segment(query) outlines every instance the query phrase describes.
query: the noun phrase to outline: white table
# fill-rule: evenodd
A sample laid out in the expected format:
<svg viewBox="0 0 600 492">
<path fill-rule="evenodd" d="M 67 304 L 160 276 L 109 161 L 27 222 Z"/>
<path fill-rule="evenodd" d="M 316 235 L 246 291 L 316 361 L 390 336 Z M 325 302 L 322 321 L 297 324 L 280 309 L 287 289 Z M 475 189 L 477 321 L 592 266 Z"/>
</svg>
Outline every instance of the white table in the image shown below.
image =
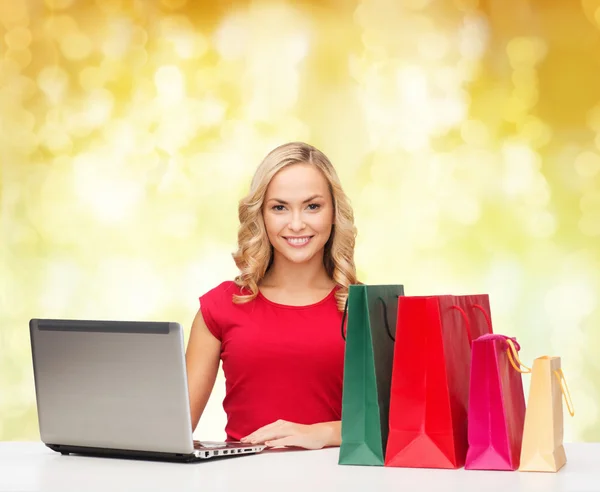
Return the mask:
<svg viewBox="0 0 600 492">
<path fill-rule="evenodd" d="M 0 491 L 79 491 L 148 490 L 209 492 L 216 491 L 259 492 L 278 491 L 284 492 L 353 491 L 442 491 L 494 491 L 511 492 L 517 490 L 531 492 L 600 491 L 600 443 L 566 445 L 568 463 L 558 474 L 480 471 L 413 469 L 343 466 L 337 465 L 338 449 L 303 451 L 274 450 L 258 455 L 237 457 L 231 459 L 188 464 L 181 464 L 72 456 L 62 456 L 35 442 L 0 442 Z"/>
</svg>

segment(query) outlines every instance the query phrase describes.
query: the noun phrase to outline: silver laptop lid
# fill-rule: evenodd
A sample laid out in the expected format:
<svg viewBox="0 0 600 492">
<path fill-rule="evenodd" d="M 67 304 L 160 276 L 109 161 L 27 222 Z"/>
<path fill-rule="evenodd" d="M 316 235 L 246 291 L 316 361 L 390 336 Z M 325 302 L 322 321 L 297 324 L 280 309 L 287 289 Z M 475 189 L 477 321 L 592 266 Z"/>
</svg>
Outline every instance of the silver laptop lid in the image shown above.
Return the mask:
<svg viewBox="0 0 600 492">
<path fill-rule="evenodd" d="M 182 329 L 178 323 L 59 320 L 32 319 L 30 323 L 30 330 L 40 433 L 43 443 L 66 445 L 189 454 L 193 452 L 193 448 Z"/>
</svg>

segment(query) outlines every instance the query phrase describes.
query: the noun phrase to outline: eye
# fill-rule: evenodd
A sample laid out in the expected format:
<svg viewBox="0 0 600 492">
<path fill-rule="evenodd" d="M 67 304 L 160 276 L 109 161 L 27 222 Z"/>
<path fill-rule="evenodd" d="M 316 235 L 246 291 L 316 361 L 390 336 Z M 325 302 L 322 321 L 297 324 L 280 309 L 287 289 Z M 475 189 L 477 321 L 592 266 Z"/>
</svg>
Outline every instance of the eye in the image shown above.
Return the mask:
<svg viewBox="0 0 600 492">
<path fill-rule="evenodd" d="M 321 205 L 314 203 L 308 205 L 308 209 L 313 211 L 317 210 L 321 208 Z"/>
<path fill-rule="evenodd" d="M 284 205 L 276 205 L 271 208 L 273 211 L 280 212 L 285 210 L 285 209 Z"/>
</svg>

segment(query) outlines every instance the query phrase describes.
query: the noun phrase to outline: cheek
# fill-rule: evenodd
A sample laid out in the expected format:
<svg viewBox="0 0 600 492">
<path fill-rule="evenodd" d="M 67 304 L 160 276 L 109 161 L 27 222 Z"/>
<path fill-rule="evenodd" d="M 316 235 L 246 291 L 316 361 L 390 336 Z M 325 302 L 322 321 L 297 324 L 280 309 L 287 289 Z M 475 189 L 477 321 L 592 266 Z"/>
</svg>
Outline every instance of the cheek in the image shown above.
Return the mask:
<svg viewBox="0 0 600 492">
<path fill-rule="evenodd" d="M 277 236 L 282 228 L 281 221 L 281 217 L 269 214 L 265 214 L 267 215 L 263 215 L 263 219 L 267 233 L 270 237 Z"/>
<path fill-rule="evenodd" d="M 332 217 L 327 215 L 320 215 L 314 219 L 311 225 L 314 230 L 322 233 L 326 233 L 331 230 L 333 224 Z"/>
</svg>

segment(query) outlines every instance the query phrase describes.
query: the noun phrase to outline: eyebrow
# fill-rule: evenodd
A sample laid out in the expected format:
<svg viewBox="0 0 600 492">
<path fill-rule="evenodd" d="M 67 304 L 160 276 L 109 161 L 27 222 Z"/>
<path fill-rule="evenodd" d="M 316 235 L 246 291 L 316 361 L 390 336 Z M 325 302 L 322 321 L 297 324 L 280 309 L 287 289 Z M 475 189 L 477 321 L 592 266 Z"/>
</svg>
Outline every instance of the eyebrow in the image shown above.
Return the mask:
<svg viewBox="0 0 600 492">
<path fill-rule="evenodd" d="M 307 199 L 303 201 L 303 203 L 307 203 L 312 201 L 318 198 L 324 198 L 322 197 L 324 196 L 316 194 L 318 195 L 314 195 Z M 275 201 L 279 203 L 284 205 L 288 205 L 289 204 L 287 201 L 277 198 L 272 198 L 268 200 L 271 201 Z"/>
</svg>

